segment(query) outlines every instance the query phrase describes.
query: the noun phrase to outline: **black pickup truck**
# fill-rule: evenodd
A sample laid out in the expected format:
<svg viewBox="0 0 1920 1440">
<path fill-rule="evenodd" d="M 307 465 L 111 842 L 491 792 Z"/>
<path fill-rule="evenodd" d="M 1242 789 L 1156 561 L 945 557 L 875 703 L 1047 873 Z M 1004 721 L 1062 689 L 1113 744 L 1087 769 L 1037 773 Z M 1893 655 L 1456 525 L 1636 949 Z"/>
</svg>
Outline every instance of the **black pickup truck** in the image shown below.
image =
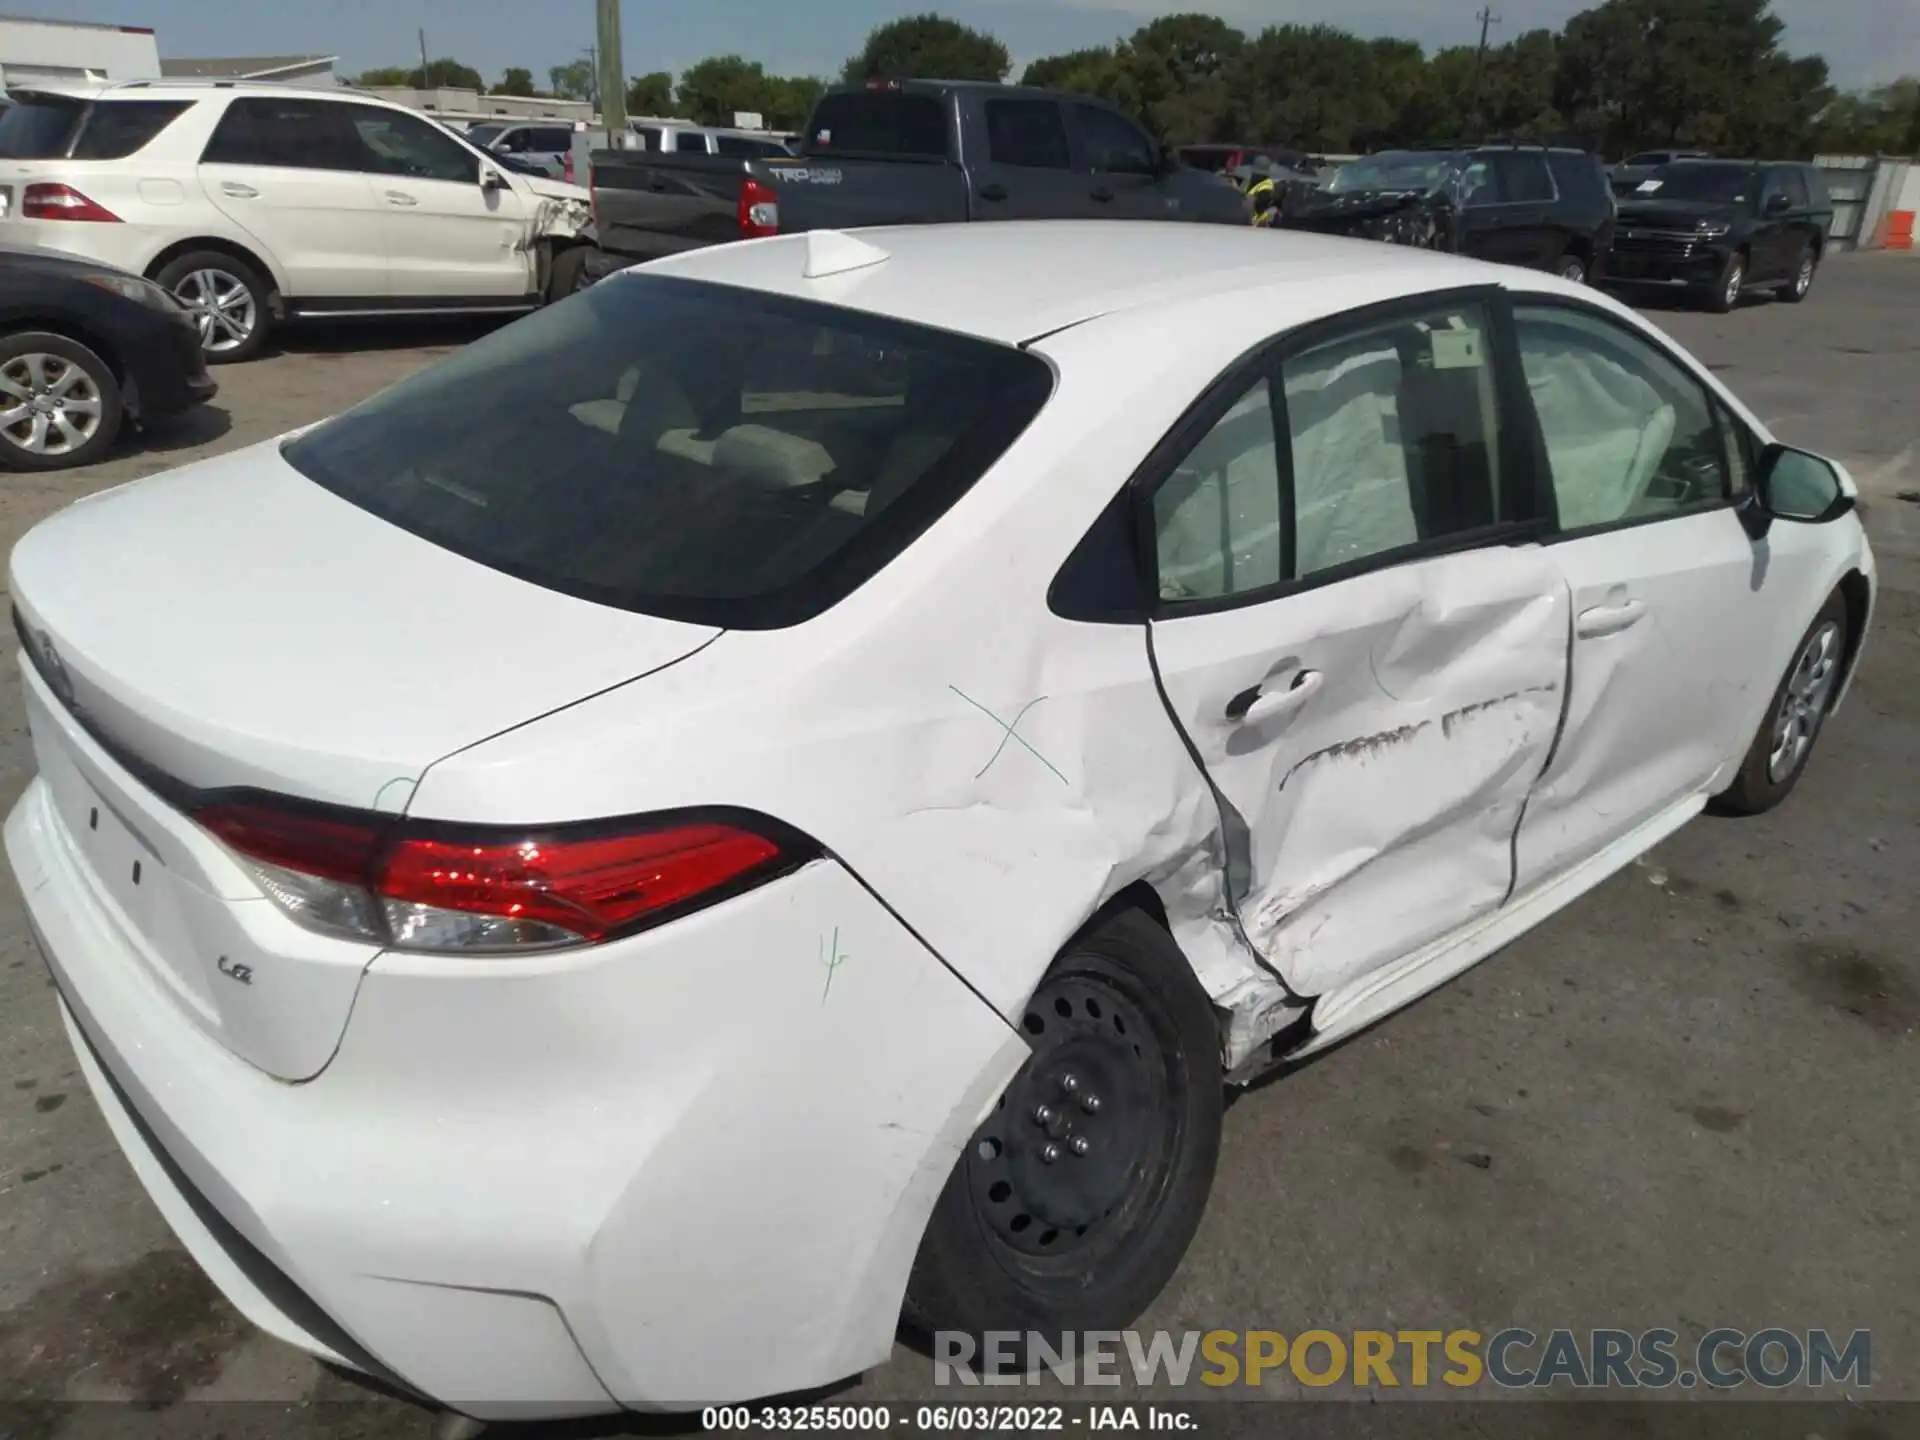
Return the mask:
<svg viewBox="0 0 1920 1440">
<path fill-rule="evenodd" d="M 1247 202 L 1230 180 L 1186 166 L 1123 113 L 1091 97 L 1040 89 L 971 82 L 877 80 L 831 90 L 816 104 L 794 159 L 725 157 L 610 150 L 592 151 L 592 181 L 605 267 L 646 260 L 707 244 L 767 234 L 890 224 L 1045 218 L 1120 218 L 1248 224 Z"/>
</svg>

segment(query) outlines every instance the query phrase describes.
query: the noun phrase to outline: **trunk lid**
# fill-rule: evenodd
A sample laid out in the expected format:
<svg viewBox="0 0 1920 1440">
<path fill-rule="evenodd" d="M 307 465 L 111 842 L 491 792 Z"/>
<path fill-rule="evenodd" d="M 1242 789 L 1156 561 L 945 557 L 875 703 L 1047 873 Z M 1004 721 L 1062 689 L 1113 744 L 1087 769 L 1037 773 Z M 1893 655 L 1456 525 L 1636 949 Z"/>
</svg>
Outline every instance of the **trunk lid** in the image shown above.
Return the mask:
<svg viewBox="0 0 1920 1440">
<path fill-rule="evenodd" d="M 546 590 L 452 554 L 367 513 L 296 473 L 272 442 L 78 502 L 32 530 L 12 554 L 12 589 L 20 631 L 37 658 L 26 689 L 35 753 L 74 864 L 126 939 L 129 952 L 195 1021 L 252 1064 L 288 1080 L 307 1079 L 325 1065 L 343 1031 L 360 975 L 378 948 L 308 932 L 284 917 L 231 855 L 182 811 L 191 791 L 248 786 L 362 810 L 404 811 L 424 770 L 451 752 L 689 655 L 719 631 L 614 609 Z"/>
</svg>

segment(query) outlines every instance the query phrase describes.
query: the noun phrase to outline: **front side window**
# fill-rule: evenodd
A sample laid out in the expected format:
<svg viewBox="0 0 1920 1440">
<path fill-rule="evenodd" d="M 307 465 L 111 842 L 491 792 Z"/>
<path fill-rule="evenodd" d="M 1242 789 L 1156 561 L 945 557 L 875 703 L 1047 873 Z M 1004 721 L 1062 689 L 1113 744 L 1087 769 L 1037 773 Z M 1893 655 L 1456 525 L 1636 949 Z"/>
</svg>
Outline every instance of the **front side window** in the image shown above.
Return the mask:
<svg viewBox="0 0 1920 1440">
<path fill-rule="evenodd" d="M 1523 517 L 1502 491 L 1496 382 L 1486 312 L 1476 301 L 1376 322 L 1289 356 L 1279 368 L 1281 394 L 1275 398 L 1271 375 L 1253 383 L 1153 494 L 1159 593 L 1164 602 L 1217 599 L 1273 587 Z"/>
<path fill-rule="evenodd" d="M 1142 131 L 1122 117 L 1102 107 L 1079 103 L 1074 108 L 1087 161 L 1092 170 L 1118 174 L 1151 175 L 1156 171 L 1156 159 L 1153 146 Z"/>
<path fill-rule="evenodd" d="M 657 127 L 639 127 L 636 132 L 641 137 L 643 150 L 658 153 L 662 148 L 662 131 Z"/>
<path fill-rule="evenodd" d="M 1702 384 L 1652 344 L 1609 319 L 1582 309 L 1516 306 L 1516 330 L 1523 368 L 1549 461 L 1561 529 L 1570 530 L 1658 518 L 1724 500 L 1732 491 L 1719 427 Z"/>
<path fill-rule="evenodd" d="M 1048 100 L 993 100 L 984 104 L 990 159 L 994 164 L 1035 169 L 1071 170 L 1073 164 L 1060 105 Z"/>
<path fill-rule="evenodd" d="M 674 152 L 679 153 L 708 153 L 707 136 L 703 132 L 690 131 L 679 131 L 674 134 Z"/>
<path fill-rule="evenodd" d="M 478 157 L 436 126 L 406 113 L 365 106 L 352 106 L 352 124 L 371 159 L 370 168 L 377 173 L 470 184 L 478 182 Z M 528 131 L 518 132 L 523 149 Z"/>
<path fill-rule="evenodd" d="M 498 331 L 283 446 L 286 461 L 325 488 L 434 544 L 541 586 L 617 607 L 720 626 L 766 628 L 799 622 L 848 594 L 956 502 L 1030 422 L 1052 390 L 1051 368 L 1018 349 L 834 307 L 731 287 L 634 274 L 610 281 Z"/>
<path fill-rule="evenodd" d="M 201 158 L 203 163 L 270 166 L 284 168 L 354 171 L 369 169 L 368 155 L 353 124 L 348 104 L 293 97 L 250 97 L 233 100 L 217 126 Z"/>
<path fill-rule="evenodd" d="M 560 153 L 568 151 L 572 148 L 572 131 L 558 128 L 542 128 L 531 133 L 529 150 L 545 153 Z"/>
</svg>

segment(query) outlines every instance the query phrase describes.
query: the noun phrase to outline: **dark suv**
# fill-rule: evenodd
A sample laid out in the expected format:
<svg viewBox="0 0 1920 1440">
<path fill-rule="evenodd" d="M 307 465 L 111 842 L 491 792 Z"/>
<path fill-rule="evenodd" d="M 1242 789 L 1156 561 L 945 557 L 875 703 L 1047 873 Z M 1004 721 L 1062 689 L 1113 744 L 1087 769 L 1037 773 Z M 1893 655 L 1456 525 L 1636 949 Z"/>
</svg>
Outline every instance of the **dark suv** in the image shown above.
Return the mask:
<svg viewBox="0 0 1920 1440">
<path fill-rule="evenodd" d="M 1748 291 L 1772 289 L 1789 302 L 1804 300 L 1829 243 L 1835 211 L 1819 168 L 1803 163 L 1690 159 L 1661 167 L 1619 203 L 1620 220 L 1609 277 L 1623 284 L 1667 287 L 1692 293 L 1717 312 L 1731 311 Z"/>
<path fill-rule="evenodd" d="M 1602 162 L 1588 151 L 1535 144 L 1503 143 L 1456 147 L 1386 151 L 1343 165 L 1325 189 L 1296 198 L 1278 221 L 1281 227 L 1349 234 L 1472 255 L 1490 260 L 1547 270 L 1582 281 L 1606 268 L 1616 210 Z"/>
</svg>

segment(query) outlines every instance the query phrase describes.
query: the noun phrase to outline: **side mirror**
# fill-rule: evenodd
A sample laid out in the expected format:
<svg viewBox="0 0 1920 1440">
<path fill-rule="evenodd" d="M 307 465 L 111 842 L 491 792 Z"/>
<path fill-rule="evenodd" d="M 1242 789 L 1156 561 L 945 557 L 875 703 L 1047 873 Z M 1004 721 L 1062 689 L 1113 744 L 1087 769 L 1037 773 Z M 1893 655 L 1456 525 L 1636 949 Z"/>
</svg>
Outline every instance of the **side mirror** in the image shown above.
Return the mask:
<svg viewBox="0 0 1920 1440">
<path fill-rule="evenodd" d="M 491 168 L 485 168 L 482 173 L 481 184 L 483 191 L 490 192 L 497 192 L 508 188 L 506 180 L 499 171 Z"/>
<path fill-rule="evenodd" d="M 1784 193 L 1778 193 L 1768 198 L 1765 205 L 1765 213 L 1771 215 L 1783 213 L 1792 208 L 1792 199 Z"/>
<path fill-rule="evenodd" d="M 1852 511 L 1856 503 L 1833 463 L 1808 452 L 1774 444 L 1763 453 L 1754 483 L 1754 490 L 1742 512 L 1743 523 L 1756 540 L 1765 534 L 1773 520 L 1810 524 L 1826 524 Z"/>
</svg>

